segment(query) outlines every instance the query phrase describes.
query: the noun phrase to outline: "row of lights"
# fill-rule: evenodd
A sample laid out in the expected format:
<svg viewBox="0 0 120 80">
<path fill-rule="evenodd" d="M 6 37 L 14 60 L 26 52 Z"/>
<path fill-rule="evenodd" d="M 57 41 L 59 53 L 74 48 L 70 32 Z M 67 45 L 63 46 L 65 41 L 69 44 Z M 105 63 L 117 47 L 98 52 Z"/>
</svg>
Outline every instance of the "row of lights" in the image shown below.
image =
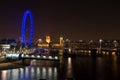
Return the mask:
<svg viewBox="0 0 120 80">
<path fill-rule="evenodd" d="M 26 55 L 22 54 L 21 57 L 24 58 L 32 58 L 41 59 L 39 58 L 44 59 L 48 59 L 52 60 L 53 59 L 58 60 L 58 57 L 56 56 L 44 56 L 36 55 L 38 56 L 32 55 Z M 6 58 L 18 59 L 20 54 L 6 54 Z"/>
<path fill-rule="evenodd" d="M 32 58 L 41 59 L 39 58 L 44 59 L 56 59 L 57 61 L 58 57 L 56 56 L 52 57 L 54 56 L 44 56 L 36 55 L 38 56 L 32 55 L 22 55 L 23 58 Z"/>
</svg>

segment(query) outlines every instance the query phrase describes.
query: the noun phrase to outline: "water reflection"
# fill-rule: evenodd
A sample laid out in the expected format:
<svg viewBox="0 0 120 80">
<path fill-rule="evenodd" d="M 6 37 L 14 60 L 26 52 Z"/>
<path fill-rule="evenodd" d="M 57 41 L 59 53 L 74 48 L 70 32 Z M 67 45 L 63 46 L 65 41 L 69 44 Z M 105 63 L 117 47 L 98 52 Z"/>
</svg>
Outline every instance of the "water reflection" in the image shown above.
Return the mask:
<svg viewBox="0 0 120 80">
<path fill-rule="evenodd" d="M 13 69 L 8 70 L 4 70 L 0 71 L 0 80 L 37 80 L 41 79 L 52 80 L 64 80 L 68 78 L 72 78 L 74 80 L 120 80 L 119 76 L 120 72 L 120 57 L 114 56 L 107 56 L 103 57 L 83 57 L 69 58 L 71 57 L 65 58 L 61 57 L 60 60 L 61 58 L 60 64 L 55 65 L 55 62 L 52 63 L 47 61 L 36 61 L 38 60 L 34 61 L 39 64 L 35 64 L 31 63 L 31 65 L 27 67 L 23 68 Z"/>
<path fill-rule="evenodd" d="M 31 66 L 28 67 L 15 69 L 5 70 L 1 71 L 0 80 L 37 80 L 41 79 L 52 80 L 57 80 L 57 68 L 55 67 L 29 67 Z"/>
<path fill-rule="evenodd" d="M 117 56 L 113 56 L 113 63 L 112 61 L 113 65 L 112 64 L 113 69 L 112 67 L 113 75 L 116 77 L 113 79 L 116 79 L 119 73 L 118 72 L 118 62 L 117 64 L 118 60 Z"/>
<path fill-rule="evenodd" d="M 73 76 L 72 71 L 72 60 L 69 56 L 68 58 L 68 62 L 67 69 L 67 77 L 72 77 Z"/>
<path fill-rule="evenodd" d="M 112 56 L 110 57 L 101 57 L 96 59 L 96 77 L 101 80 L 109 80 L 107 79 L 112 80 L 117 80 L 118 72 L 119 72 L 118 67 L 118 62 L 117 64 L 118 60 L 118 57 L 116 56 Z"/>
<path fill-rule="evenodd" d="M 2 75 L 2 80 L 6 80 L 7 71 L 2 71 L 1 77 Z"/>
</svg>

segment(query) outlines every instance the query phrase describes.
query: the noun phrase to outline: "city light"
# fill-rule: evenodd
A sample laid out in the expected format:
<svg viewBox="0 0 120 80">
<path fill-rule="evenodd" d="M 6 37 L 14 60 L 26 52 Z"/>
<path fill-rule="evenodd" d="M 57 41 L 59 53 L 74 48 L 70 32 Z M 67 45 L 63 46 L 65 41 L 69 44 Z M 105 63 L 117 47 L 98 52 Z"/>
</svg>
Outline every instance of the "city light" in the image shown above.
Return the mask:
<svg viewBox="0 0 120 80">
<path fill-rule="evenodd" d="M 49 56 L 49 59 L 52 59 L 52 56 Z"/>
<path fill-rule="evenodd" d="M 46 42 L 49 44 L 51 40 L 50 36 L 46 36 Z"/>
<path fill-rule="evenodd" d="M 101 44 L 103 40 L 101 39 L 99 39 L 100 45 L 99 49 L 99 53 L 101 53 L 102 44 Z"/>
<path fill-rule="evenodd" d="M 0 80 L 120 80 L 120 10 L 119 12 L 120 7 L 120 3 L 113 1 L 95 1 L 87 0 L 89 1 L 73 0 L 68 0 L 70 1 L 62 0 L 17 0 L 13 1 L 9 0 L 1 0 L 0 5 L 0 63 Z"/>
<path fill-rule="evenodd" d="M 39 54 L 37 57 L 38 58 L 40 58 Z"/>
<path fill-rule="evenodd" d="M 57 55 L 56 57 L 55 55 L 55 59 L 58 59 Z"/>
</svg>

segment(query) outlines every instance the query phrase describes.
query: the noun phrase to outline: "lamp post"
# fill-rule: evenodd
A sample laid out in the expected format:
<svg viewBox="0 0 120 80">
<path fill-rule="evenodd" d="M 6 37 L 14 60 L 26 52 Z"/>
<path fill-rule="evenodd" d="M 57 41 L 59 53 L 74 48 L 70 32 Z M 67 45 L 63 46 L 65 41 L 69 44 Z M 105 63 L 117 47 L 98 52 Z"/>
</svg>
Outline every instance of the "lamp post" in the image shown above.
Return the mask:
<svg viewBox="0 0 120 80">
<path fill-rule="evenodd" d="M 104 40 L 100 39 L 99 40 L 100 45 L 99 48 L 99 53 L 101 53 L 102 45 L 102 41 Z"/>
<path fill-rule="evenodd" d="M 40 39 L 42 38 L 38 39 L 38 43 L 42 43 L 42 39 Z"/>
</svg>

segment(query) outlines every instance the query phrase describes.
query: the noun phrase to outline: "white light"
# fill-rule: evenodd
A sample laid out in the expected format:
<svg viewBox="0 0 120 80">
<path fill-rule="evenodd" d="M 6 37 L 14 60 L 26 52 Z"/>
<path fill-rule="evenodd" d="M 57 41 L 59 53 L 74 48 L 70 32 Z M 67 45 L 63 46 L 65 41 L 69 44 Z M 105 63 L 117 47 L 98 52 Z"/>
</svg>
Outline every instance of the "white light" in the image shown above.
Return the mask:
<svg viewBox="0 0 120 80">
<path fill-rule="evenodd" d="M 6 54 L 6 58 L 18 58 L 19 56 L 19 54 Z"/>
<path fill-rule="evenodd" d="M 104 40 L 100 39 L 99 38 L 99 42 L 102 42 Z"/>
<path fill-rule="evenodd" d="M 24 55 L 24 54 L 22 54 L 21 56 L 23 59 Z"/>
<path fill-rule="evenodd" d="M 10 54 L 6 54 L 6 56 L 7 58 L 13 56 Z"/>
<path fill-rule="evenodd" d="M 52 68 L 50 68 L 52 67 L 48 68 L 48 75 L 51 76 L 52 76 Z"/>
<path fill-rule="evenodd" d="M 46 58 L 46 56 L 43 56 L 43 58 Z"/>
<path fill-rule="evenodd" d="M 70 48 L 68 50 L 71 54 L 71 48 Z"/>
<path fill-rule="evenodd" d="M 19 56 L 19 54 L 13 54 L 12 57 L 15 58 L 15 57 L 18 58 Z"/>
<path fill-rule="evenodd" d="M 3 48 L 9 49 L 10 47 L 10 45 L 6 44 L 1 44 L 0 46 Z"/>
<path fill-rule="evenodd" d="M 7 78 L 7 70 L 5 70 L 1 72 L 1 76 L 3 80 L 6 80 Z"/>
<path fill-rule="evenodd" d="M 27 57 L 29 57 L 29 55 L 24 56 Z"/>
<path fill-rule="evenodd" d="M 71 59 L 72 58 L 68 57 L 68 64 L 71 64 Z"/>
<path fill-rule="evenodd" d="M 52 56 L 49 56 L 49 59 L 52 59 Z"/>
<path fill-rule="evenodd" d="M 55 55 L 55 59 L 58 59 L 57 55 L 56 57 Z"/>
<path fill-rule="evenodd" d="M 35 57 L 33 54 L 31 57 Z"/>
<path fill-rule="evenodd" d="M 37 57 L 38 58 L 40 58 L 39 54 Z"/>
</svg>

